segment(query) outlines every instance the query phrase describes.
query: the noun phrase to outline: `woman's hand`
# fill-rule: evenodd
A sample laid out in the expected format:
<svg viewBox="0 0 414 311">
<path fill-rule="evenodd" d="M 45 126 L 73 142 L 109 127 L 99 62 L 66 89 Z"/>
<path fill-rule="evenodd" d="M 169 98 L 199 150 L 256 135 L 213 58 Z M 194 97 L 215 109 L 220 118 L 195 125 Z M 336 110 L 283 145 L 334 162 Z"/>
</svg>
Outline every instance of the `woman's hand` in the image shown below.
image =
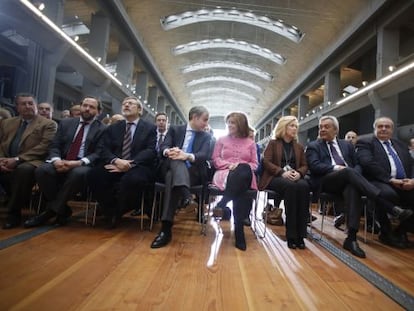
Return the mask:
<svg viewBox="0 0 414 311">
<path fill-rule="evenodd" d="M 239 163 L 232 163 L 234 164 L 230 164 L 228 168 L 230 169 L 228 170 L 232 170 L 236 169 Z"/>
</svg>

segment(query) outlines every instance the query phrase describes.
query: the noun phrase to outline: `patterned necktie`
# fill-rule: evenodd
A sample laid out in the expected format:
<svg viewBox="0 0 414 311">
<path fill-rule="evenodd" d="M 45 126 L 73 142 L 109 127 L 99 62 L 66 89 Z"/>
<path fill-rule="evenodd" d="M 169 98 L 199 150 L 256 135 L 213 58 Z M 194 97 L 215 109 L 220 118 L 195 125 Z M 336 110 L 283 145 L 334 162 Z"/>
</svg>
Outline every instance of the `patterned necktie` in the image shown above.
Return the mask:
<svg viewBox="0 0 414 311">
<path fill-rule="evenodd" d="M 385 141 L 387 142 L 383 142 L 386 147 L 389 154 L 392 158 L 394 161 L 396 168 L 396 177 L 397 179 L 401 179 L 406 178 L 405 170 L 399 157 L 393 149 L 389 141 Z"/>
<path fill-rule="evenodd" d="M 77 160 L 80 149 L 82 142 L 84 134 L 84 130 L 85 126 L 89 123 L 85 122 L 80 122 L 81 126 L 79 130 L 71 144 L 68 152 L 66 156 L 66 160 Z"/>
<path fill-rule="evenodd" d="M 131 156 L 131 148 L 132 142 L 131 129 L 131 125 L 134 123 L 132 122 L 128 122 L 126 125 L 126 129 L 123 141 L 122 155 L 122 159 L 127 160 L 129 160 Z"/>
<path fill-rule="evenodd" d="M 161 150 L 160 149 L 160 145 L 161 146 L 164 140 L 164 134 L 159 134 L 159 137 L 157 143 L 157 151 Z"/>
<path fill-rule="evenodd" d="M 13 139 L 10 144 L 9 151 L 11 157 L 15 157 L 18 155 L 21 138 L 28 124 L 28 122 L 24 120 L 23 120 L 16 132 L 16 133 Z"/>
<path fill-rule="evenodd" d="M 333 145 L 333 141 L 329 141 L 331 142 L 328 142 L 332 156 L 337 166 L 338 165 L 345 166 L 345 162 L 344 161 L 340 156 L 336 149 Z"/>
</svg>

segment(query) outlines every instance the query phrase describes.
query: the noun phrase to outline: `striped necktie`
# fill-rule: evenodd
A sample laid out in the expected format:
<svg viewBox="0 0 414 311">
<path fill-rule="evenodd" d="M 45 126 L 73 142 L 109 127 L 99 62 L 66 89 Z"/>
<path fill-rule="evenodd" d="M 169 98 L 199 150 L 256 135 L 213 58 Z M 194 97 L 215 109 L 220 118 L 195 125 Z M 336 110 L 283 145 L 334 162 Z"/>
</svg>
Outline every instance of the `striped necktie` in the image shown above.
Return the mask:
<svg viewBox="0 0 414 311">
<path fill-rule="evenodd" d="M 393 149 L 389 141 L 384 141 L 386 142 L 383 142 L 386 147 L 387 151 L 394 161 L 396 168 L 396 178 L 398 179 L 402 179 L 406 178 L 406 176 L 404 168 L 400 159 L 396 152 Z"/>
<path fill-rule="evenodd" d="M 122 155 L 122 159 L 129 160 L 131 156 L 131 146 L 132 144 L 131 127 L 133 123 L 134 122 L 128 122 L 126 125 L 126 129 L 123 141 Z"/>
</svg>

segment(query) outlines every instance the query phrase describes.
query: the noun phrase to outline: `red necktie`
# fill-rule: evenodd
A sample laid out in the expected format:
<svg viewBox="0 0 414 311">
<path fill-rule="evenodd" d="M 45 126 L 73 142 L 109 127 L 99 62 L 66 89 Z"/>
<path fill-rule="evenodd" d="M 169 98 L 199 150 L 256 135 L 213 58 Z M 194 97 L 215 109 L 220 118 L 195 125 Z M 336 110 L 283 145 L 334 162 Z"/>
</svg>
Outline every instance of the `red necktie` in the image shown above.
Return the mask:
<svg viewBox="0 0 414 311">
<path fill-rule="evenodd" d="M 85 122 L 79 122 L 81 123 L 81 127 L 78 132 L 70 147 L 68 152 L 66 156 L 66 160 L 77 160 L 80 149 L 82 143 L 84 132 L 84 128 L 87 123 Z"/>
</svg>

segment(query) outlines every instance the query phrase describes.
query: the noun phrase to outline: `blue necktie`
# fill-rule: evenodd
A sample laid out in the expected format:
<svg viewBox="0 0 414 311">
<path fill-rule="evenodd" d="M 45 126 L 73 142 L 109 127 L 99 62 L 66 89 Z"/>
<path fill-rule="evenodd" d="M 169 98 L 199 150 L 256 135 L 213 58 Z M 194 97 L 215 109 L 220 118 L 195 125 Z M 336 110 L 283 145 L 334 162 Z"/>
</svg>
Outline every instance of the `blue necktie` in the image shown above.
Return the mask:
<svg viewBox="0 0 414 311">
<path fill-rule="evenodd" d="M 186 153 L 192 153 L 193 149 L 193 145 L 195 136 L 196 136 L 193 130 L 191 130 L 191 135 L 190 139 L 186 148 Z M 189 167 L 191 166 L 190 160 L 189 162 L 187 159 L 186 164 L 186 166 Z"/>
<path fill-rule="evenodd" d="M 389 141 L 383 142 L 385 145 L 389 154 L 393 158 L 396 168 L 396 177 L 397 179 L 401 179 L 406 178 L 405 170 L 399 157 L 394 151 L 391 147 L 391 145 Z"/>
</svg>

